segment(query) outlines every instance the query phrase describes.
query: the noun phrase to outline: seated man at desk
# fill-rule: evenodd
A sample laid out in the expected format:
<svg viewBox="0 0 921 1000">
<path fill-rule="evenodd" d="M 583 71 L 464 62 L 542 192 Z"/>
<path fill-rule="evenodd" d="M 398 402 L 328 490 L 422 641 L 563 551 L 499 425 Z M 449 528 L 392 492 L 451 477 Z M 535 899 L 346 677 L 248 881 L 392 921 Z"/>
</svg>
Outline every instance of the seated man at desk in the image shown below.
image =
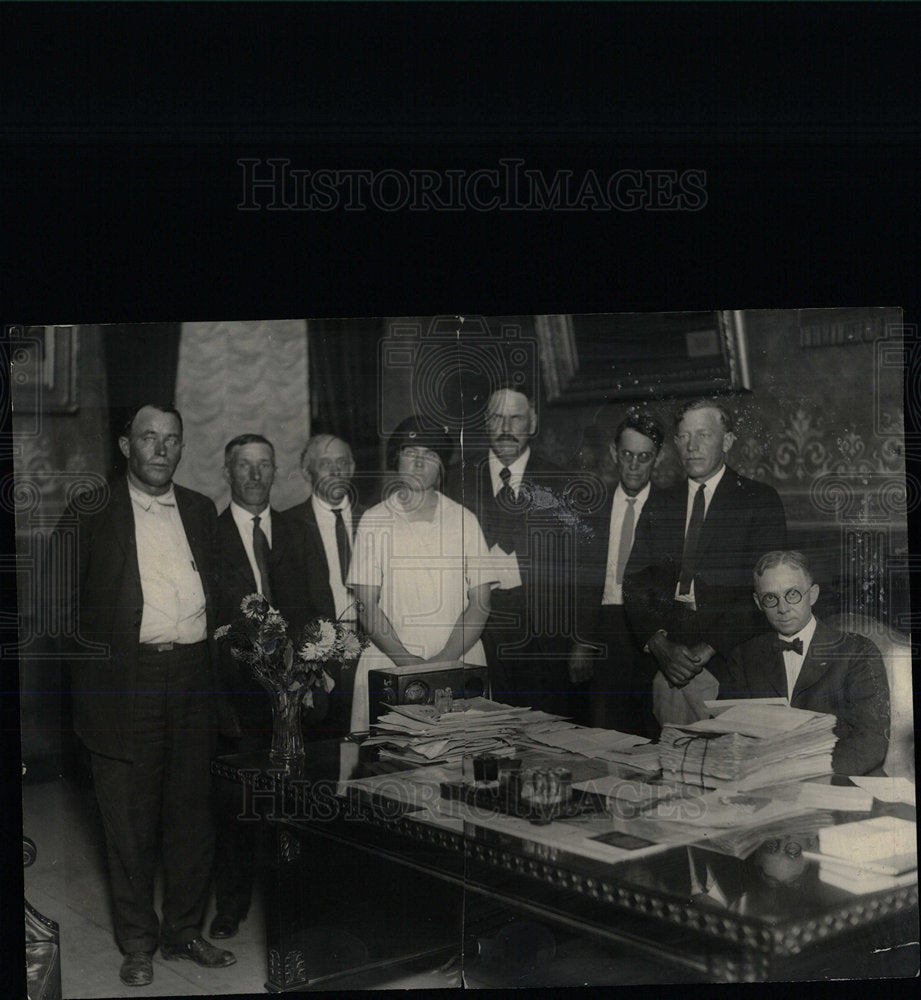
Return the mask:
<svg viewBox="0 0 921 1000">
<path fill-rule="evenodd" d="M 836 715 L 836 743 L 832 760 L 835 773 L 847 775 L 879 774 L 888 749 L 890 712 L 888 682 L 880 654 L 872 641 L 858 635 L 837 632 L 816 619 L 811 610 L 820 592 L 805 557 L 800 552 L 776 550 L 762 555 L 754 569 L 754 602 L 764 612 L 772 631 L 744 642 L 730 653 L 728 671 L 720 689 L 720 698 L 746 698 L 785 697 L 792 707 Z"/>
</svg>

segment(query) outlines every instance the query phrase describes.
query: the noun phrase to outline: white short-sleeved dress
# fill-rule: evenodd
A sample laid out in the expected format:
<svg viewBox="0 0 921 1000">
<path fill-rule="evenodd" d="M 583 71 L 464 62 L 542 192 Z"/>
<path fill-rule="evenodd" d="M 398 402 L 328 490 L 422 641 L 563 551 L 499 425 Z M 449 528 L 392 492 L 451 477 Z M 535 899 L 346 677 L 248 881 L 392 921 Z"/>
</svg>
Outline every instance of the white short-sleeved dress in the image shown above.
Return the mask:
<svg viewBox="0 0 921 1000">
<path fill-rule="evenodd" d="M 379 604 L 408 652 L 423 658 L 433 657 L 444 647 L 460 614 L 468 605 L 467 590 L 490 581 L 490 562 L 480 525 L 472 512 L 437 492 L 437 505 L 432 521 L 409 521 L 394 502 L 387 500 L 369 509 L 362 517 L 356 535 L 347 582 L 349 586 L 380 586 Z M 392 666 L 392 660 L 372 643 L 362 654 L 357 664 L 351 719 L 351 731 L 366 731 L 369 725 L 368 688 L 368 669 Z M 464 662 L 480 665 L 487 663 L 479 640 L 464 656 Z"/>
</svg>

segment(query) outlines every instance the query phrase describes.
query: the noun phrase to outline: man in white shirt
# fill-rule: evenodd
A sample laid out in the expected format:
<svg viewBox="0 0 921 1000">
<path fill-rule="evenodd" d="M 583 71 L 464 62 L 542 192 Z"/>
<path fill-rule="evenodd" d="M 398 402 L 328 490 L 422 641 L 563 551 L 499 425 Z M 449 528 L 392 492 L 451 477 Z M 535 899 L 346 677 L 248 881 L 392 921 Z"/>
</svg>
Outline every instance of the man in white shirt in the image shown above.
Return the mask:
<svg viewBox="0 0 921 1000">
<path fill-rule="evenodd" d="M 578 535 L 576 578 L 578 640 L 570 651 L 569 672 L 573 684 L 589 683 L 576 702 L 588 702 L 583 711 L 577 709 L 576 718 L 593 726 L 646 735 L 650 724 L 649 678 L 640 672 L 641 651 L 625 614 L 623 596 L 623 580 L 634 537 L 635 527 L 652 490 L 650 478 L 660 456 L 665 434 L 656 420 L 640 408 L 632 408 L 616 426 L 609 442 L 610 455 L 618 470 L 619 482 L 602 507 L 597 517 L 584 519 L 585 531 Z"/>
<path fill-rule="evenodd" d="M 128 986 L 144 986 L 153 980 L 152 956 L 159 945 L 163 959 L 186 959 L 208 969 L 234 964 L 234 954 L 215 947 L 201 936 L 213 856 L 214 835 L 210 796 L 210 765 L 217 722 L 214 691 L 217 685 L 208 637 L 214 626 L 213 569 L 216 516 L 212 500 L 171 482 L 182 453 L 182 420 L 171 406 L 144 405 L 133 413 L 117 443 L 127 462 L 127 475 L 99 494 L 80 497 L 68 510 L 64 519 L 76 524 L 78 576 L 76 637 L 81 643 L 70 665 L 75 729 L 91 754 L 94 784 L 106 839 L 115 936 L 124 956 L 119 978 Z M 162 857 L 164 876 L 162 920 L 154 908 L 154 879 Z"/>
<path fill-rule="evenodd" d="M 832 760 L 834 772 L 846 775 L 880 773 L 888 748 L 890 714 L 888 681 L 880 653 L 870 640 L 858 635 L 837 632 L 814 617 L 813 608 L 820 591 L 806 559 L 800 552 L 779 550 L 766 553 L 754 568 L 754 602 L 766 618 L 772 630 L 746 641 L 731 652 L 726 673 L 720 682 L 720 698 L 744 698 L 785 697 L 792 707 L 836 715 L 836 743 Z"/>
<path fill-rule="evenodd" d="M 348 572 L 355 532 L 362 512 L 353 485 L 355 465 L 349 444 L 335 435 L 317 434 L 308 441 L 301 455 L 301 473 L 311 486 L 312 495 L 304 502 L 284 512 L 279 518 L 292 533 L 292 546 L 300 565 L 299 573 L 305 588 L 303 620 L 321 617 L 357 625 L 358 616 L 354 597 L 345 584 Z M 348 734 L 354 676 L 351 665 L 340 671 L 337 664 L 327 664 L 326 669 L 333 677 L 335 687 L 329 695 L 329 710 L 322 728 L 323 735 L 332 736 Z"/>
</svg>

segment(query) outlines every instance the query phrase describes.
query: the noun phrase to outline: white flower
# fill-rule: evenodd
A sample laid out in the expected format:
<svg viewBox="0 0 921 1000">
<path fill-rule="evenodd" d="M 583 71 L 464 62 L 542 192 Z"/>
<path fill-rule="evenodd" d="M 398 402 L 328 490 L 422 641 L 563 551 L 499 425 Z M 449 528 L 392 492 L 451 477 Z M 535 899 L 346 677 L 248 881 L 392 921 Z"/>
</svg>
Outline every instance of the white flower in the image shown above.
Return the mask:
<svg viewBox="0 0 921 1000">
<path fill-rule="evenodd" d="M 268 608 L 268 603 L 262 595 L 258 594 L 250 594 L 243 598 L 240 606 L 241 610 L 246 617 L 254 620 L 262 618 Z"/>
<path fill-rule="evenodd" d="M 308 662 L 317 661 L 321 656 L 321 651 L 316 642 L 304 642 L 298 650 L 298 654 L 301 659 Z"/>
<path fill-rule="evenodd" d="M 223 625 L 216 629 L 214 633 L 214 639 L 218 640 L 229 634 L 231 627 L 230 625 Z"/>
<path fill-rule="evenodd" d="M 336 640 L 336 632 L 335 628 L 331 622 L 325 619 L 318 622 L 318 635 L 317 644 L 325 655 L 331 652 Z"/>
<path fill-rule="evenodd" d="M 347 659 L 354 659 L 360 655 L 362 647 L 357 635 L 352 631 L 348 630 L 343 633 L 341 641 L 342 654 Z"/>
</svg>

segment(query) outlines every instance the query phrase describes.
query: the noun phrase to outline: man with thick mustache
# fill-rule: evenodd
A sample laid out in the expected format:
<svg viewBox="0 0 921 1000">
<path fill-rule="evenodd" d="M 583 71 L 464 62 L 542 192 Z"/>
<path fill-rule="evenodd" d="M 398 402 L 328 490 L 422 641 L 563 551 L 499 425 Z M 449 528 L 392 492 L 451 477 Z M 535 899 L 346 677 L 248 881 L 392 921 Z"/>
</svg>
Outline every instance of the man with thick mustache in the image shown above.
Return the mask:
<svg viewBox="0 0 921 1000">
<path fill-rule="evenodd" d="M 561 469 L 533 454 L 530 443 L 538 427 L 533 396 L 520 384 L 502 384 L 491 393 L 486 410 L 486 431 L 489 447 L 485 454 L 465 456 L 462 465 L 449 470 L 445 492 L 453 499 L 471 508 L 479 519 L 488 546 L 504 567 L 499 585 L 491 592 L 491 613 L 482 637 L 495 700 L 567 714 L 570 686 L 566 663 L 572 627 L 559 619 L 569 569 L 560 552 L 559 492 L 563 483 Z"/>
</svg>

